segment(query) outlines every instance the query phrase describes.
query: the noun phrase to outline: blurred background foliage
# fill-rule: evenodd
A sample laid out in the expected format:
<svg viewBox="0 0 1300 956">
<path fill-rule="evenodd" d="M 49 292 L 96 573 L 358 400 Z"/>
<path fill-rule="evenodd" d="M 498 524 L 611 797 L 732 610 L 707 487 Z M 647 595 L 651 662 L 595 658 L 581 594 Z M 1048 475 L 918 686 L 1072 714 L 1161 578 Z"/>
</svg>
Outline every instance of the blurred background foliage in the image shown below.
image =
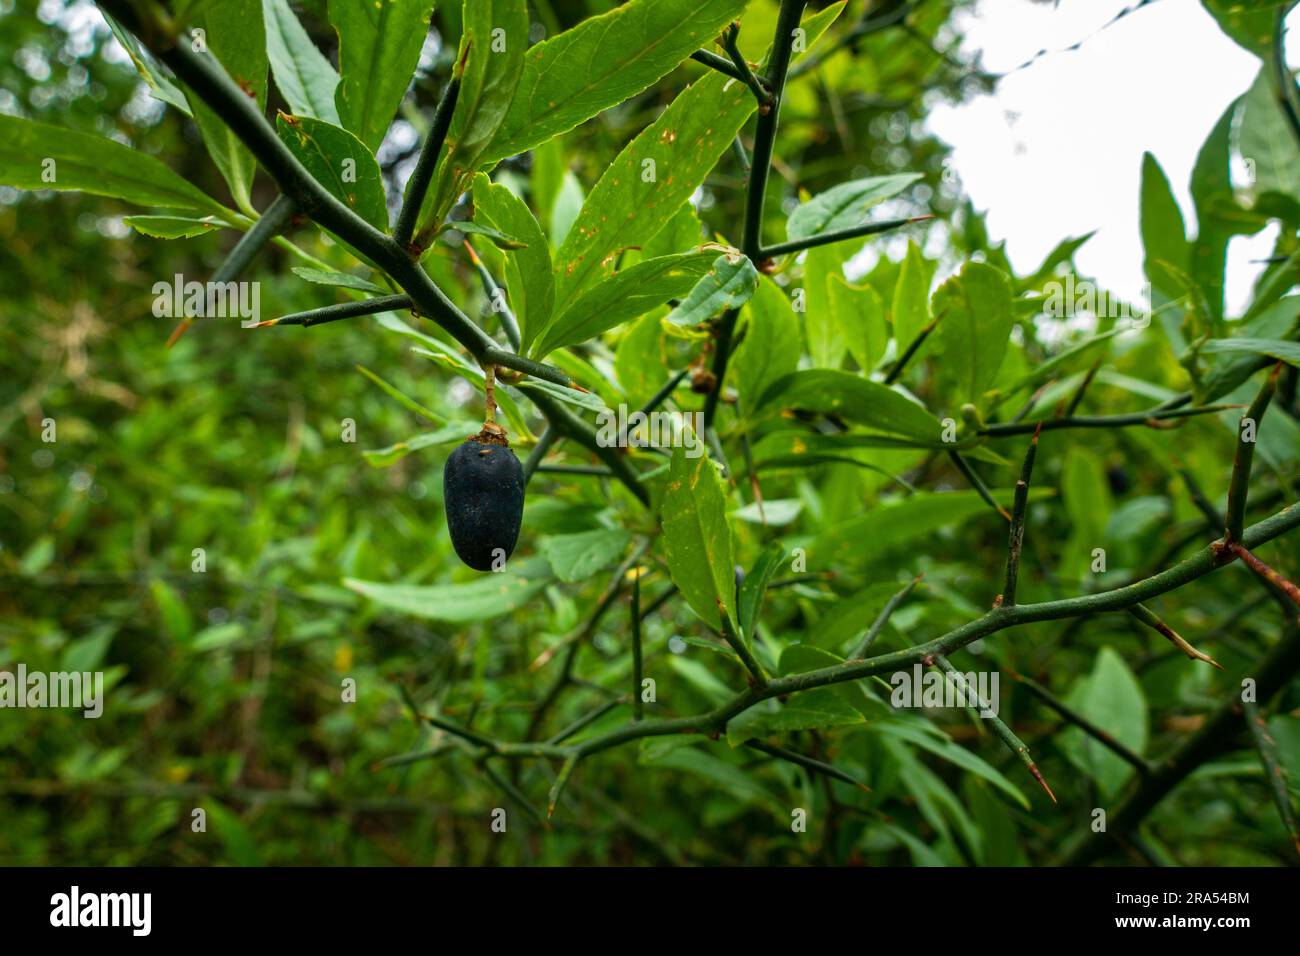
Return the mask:
<svg viewBox="0 0 1300 956">
<path fill-rule="evenodd" d="M 177 242 L 141 237 L 124 224 L 125 204 L 73 193 L 0 194 L 0 667 L 104 669 L 111 692 L 103 718 L 91 722 L 69 712 L 0 710 L 0 864 L 1043 863 L 1130 774 L 1004 677 L 1014 671 L 1037 679 L 1142 753 L 1159 756 L 1184 737 L 1233 689 L 1231 678 L 1190 662 L 1126 614 L 1023 627 L 971 646 L 957 665 L 1003 672 L 1003 716 L 1029 744 L 1062 804 L 1051 805 L 1008 753 L 957 710 L 926 715 L 947 735 L 884 733 L 873 710 L 847 726 L 788 734 L 786 745 L 837 765 L 872 788 L 868 793 L 726 742 L 674 737 L 615 749 L 584 762 L 548 830 L 470 761 L 456 754 L 377 770 L 377 761 L 442 741 L 414 724 L 400 694 L 506 739 L 521 738 L 558 665 L 529 665 L 587 618 L 608 581 L 608 569 L 572 584 L 553 583 L 518 611 L 481 622 L 424 621 L 382 610 L 341 585 L 343 578 L 428 584 L 471 580 L 452 554 L 440 505 L 444 445 L 373 468 L 361 453 L 409 439 L 422 422 L 359 370 L 366 368 L 438 415 L 471 427 L 482 411 L 478 392 L 366 318 L 316 329 L 251 331 L 204 320 L 167 350 L 171 321 L 150 314 L 154 282 L 209 276 L 236 238 L 227 230 Z M 909 231 L 944 276 L 971 256 L 1013 270 L 945 168 L 946 146 L 928 134 L 923 117 L 936 100 L 966 98 L 993 84 L 950 29 L 956 2 L 852 1 L 785 101 L 767 218 L 769 242 L 799 198 L 860 177 L 915 170 L 924 177 L 882 211 L 938 217 Z M 930 491 L 967 489 L 947 458 L 920 451 L 860 450 L 848 461 L 763 473 L 767 517 L 785 546 L 809 548 L 811 577 L 770 593 L 762 626 L 775 644 L 856 634 L 901 582 L 924 571 L 926 585 L 893 618 L 877 648 L 906 648 L 980 614 L 998 590 L 1006 525 L 991 509 L 855 523 L 853 546 L 819 560 L 818 536 L 900 495 L 893 474 Z M 1177 429 L 1054 433 L 1040 452 L 1022 602 L 1113 586 L 1166 565 L 1212 539 L 1177 472 L 1187 468 L 1216 502 L 1227 493 L 1236 415 L 1189 419 Z M 192 121 L 152 98 L 90 2 L 0 0 L 0 111 L 112 137 L 159 158 L 216 198 L 230 199 Z M 1291 852 L 1244 731 L 1239 751 L 1200 770 L 1148 819 L 1140 846 L 1110 861 L 1277 865 Z M 705 68 L 688 61 L 649 90 L 536 151 L 504 162 L 494 177 L 527 194 L 554 243 L 616 152 Z M 1235 565 L 1157 602 L 1160 615 L 1237 674 L 1278 637 L 1278 613 Z M 1067 358 L 1039 409 L 1070 395 L 1096 357 L 1108 357 L 1085 402 L 1092 415 L 1144 409 L 1189 386 L 1178 352 L 1155 329 Z M 656 714 L 698 713 L 741 684 L 741 672 L 703 645 L 698 619 L 674 600 L 646 620 L 647 673 L 658 681 Z M 549 536 L 603 527 L 655 532 L 624 491 L 587 476 L 539 475 L 530 486 L 520 556 L 538 553 Z M 401 118 L 378 153 L 393 197 L 410 170 L 459 37 L 459 4 L 441 2 Z M 614 374 L 611 395 L 642 400 L 691 356 L 689 344 L 663 339 L 655 313 L 585 357 Z M 629 685 L 626 597 L 603 620 L 577 667 L 578 683 L 548 717 L 552 733 Z M 1295 498 L 1295 374 L 1289 371 L 1265 454 L 1259 516 Z M 338 302 L 338 290 L 298 280 L 284 249 L 269 247 L 253 267 L 267 315 Z M 1020 323 L 998 382 L 1005 389 L 1103 322 Z M 699 216 L 711 232 L 738 241 L 744 170 L 728 153 L 697 196 Z M 907 237 L 824 249 L 890 303 Z M 489 328 L 496 321 L 463 250 L 443 241 L 430 256 L 433 276 Z M 615 5 L 601 0 L 533 0 L 535 41 Z M 1300 779 L 1300 695 L 1291 687 L 1270 723 L 1294 782 Z M 752 0 L 741 31 L 741 49 L 757 60 L 772 33 L 776 3 Z M 554 769 L 536 761 L 503 771 L 541 809 Z M 994 442 L 1005 463 L 979 463 L 991 487 L 1011 489 L 1024 439 Z M 744 567 L 772 537 L 750 507 L 734 526 Z M 1034 293 L 1071 265 L 1068 242 L 1033 275 L 1013 277 L 1016 293 Z M 322 1 L 294 4 L 318 46 L 335 55 Z M 342 267 L 348 260 L 310 228 L 293 235 L 312 254 Z M 1293 541 L 1269 546 L 1266 558 L 1294 578 L 1300 569 Z M 661 558 L 646 558 L 645 603 L 668 582 Z M 933 362 L 917 364 L 910 386 L 934 398 Z M 908 5 L 905 28 L 857 29 Z M 507 834 L 491 834 L 489 814 L 500 805 L 510 812 Z M 1107 572 L 1091 575 L 1086 555 L 1104 542 Z M 259 173 L 253 205 L 265 209 L 275 188 Z M 208 811 L 208 833 L 191 833 L 190 810 Z M 808 832 L 791 832 L 792 809 L 808 810 Z M 340 702 L 343 679 L 356 680 L 356 703 Z M 57 442 L 42 442 L 43 419 L 56 420 Z M 205 549 L 206 573 L 192 572 L 193 548 Z M 357 442 L 342 441 L 343 420 L 355 421 Z M 790 263 L 777 282 L 789 287 L 801 266 Z M 1249 401 L 1257 381 L 1224 400 Z M 627 718 L 621 707 L 595 729 Z"/>
</svg>

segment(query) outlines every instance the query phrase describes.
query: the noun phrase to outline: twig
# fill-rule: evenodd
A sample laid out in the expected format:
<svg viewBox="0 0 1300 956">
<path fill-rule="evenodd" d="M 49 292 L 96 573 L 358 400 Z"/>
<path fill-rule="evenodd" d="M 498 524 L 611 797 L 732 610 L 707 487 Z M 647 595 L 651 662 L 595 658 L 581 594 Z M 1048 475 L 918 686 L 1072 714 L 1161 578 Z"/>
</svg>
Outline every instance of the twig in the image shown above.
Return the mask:
<svg viewBox="0 0 1300 956">
<path fill-rule="evenodd" d="M 521 334 L 517 318 L 506 301 L 497 282 L 475 251 L 468 237 L 464 240 L 464 246 L 479 276 L 484 291 L 501 321 L 501 325 L 514 350 L 519 351 L 522 344 Z"/>
<path fill-rule="evenodd" d="M 389 311 L 413 309 L 411 298 L 406 295 L 390 295 L 332 305 L 302 312 L 294 313 L 258 323 L 256 327 L 295 326 L 310 327 L 355 317 L 367 316 Z"/>
<path fill-rule="evenodd" d="M 570 738 L 614 709 L 624 703 L 624 698 L 615 697 L 579 718 L 549 739 L 547 742 L 551 744 L 559 744 Z"/>
<path fill-rule="evenodd" d="M 548 821 L 552 817 L 560 796 L 564 788 L 577 765 L 580 758 L 579 754 L 573 754 L 565 760 L 549 792 L 546 817 Z"/>
<path fill-rule="evenodd" d="M 1163 636 L 1189 658 L 1202 661 L 1210 664 L 1220 670 L 1225 670 L 1217 661 L 1196 649 L 1156 615 L 1143 605 L 1139 603 L 1127 609 L 1134 617 Z"/>
<path fill-rule="evenodd" d="M 874 643 L 896 609 L 910 594 L 922 579 L 924 575 L 918 575 L 890 598 L 862 638 L 854 647 L 848 656 L 848 660 L 862 660 L 866 652 Z"/>
<path fill-rule="evenodd" d="M 766 80 L 773 99 L 770 110 L 758 116 L 747 187 L 741 251 L 757 266 L 762 262 L 761 234 L 763 210 L 780 110 L 796 32 L 807 0 L 781 0 Z M 706 397 L 703 411 L 706 430 L 713 423 L 724 386 L 738 311 L 728 310 L 717 325 L 713 366 L 714 388 Z"/>
<path fill-rule="evenodd" d="M 548 427 L 542 434 L 523 465 L 523 472 L 525 485 L 529 482 L 532 476 L 542 464 L 543 459 L 557 441 L 558 436 L 553 428 Z"/>
<path fill-rule="evenodd" d="M 642 696 L 643 665 L 642 652 L 642 618 L 640 600 L 640 569 L 636 569 L 636 573 L 633 582 L 630 603 L 630 622 L 632 657 L 632 696 L 634 712 L 633 720 L 640 722 L 643 718 L 644 706 Z"/>
<path fill-rule="evenodd" d="M 771 108 L 774 99 L 771 93 L 754 74 L 750 66 L 743 56 L 738 46 L 739 24 L 731 24 L 722 36 L 722 44 L 741 78 L 754 95 L 759 106 L 760 112 L 765 112 Z"/>
<path fill-rule="evenodd" d="M 995 715 L 989 703 L 979 696 L 977 691 L 944 655 L 935 655 L 933 660 L 962 693 L 967 709 L 978 718 L 988 722 L 994 733 L 1015 755 L 1043 788 L 1054 803 L 1058 802 L 1053 792 L 1033 760 L 1027 747 L 1005 722 Z"/>
<path fill-rule="evenodd" d="M 973 468 L 957 450 L 949 450 L 947 455 L 950 459 L 983 500 L 1006 520 L 1011 521 L 1010 513 L 998 503 L 988 488 Z"/>
<path fill-rule="evenodd" d="M 1156 407 L 1147 411 L 1120 415 L 1083 417 L 1077 416 L 1052 418 L 1039 421 L 998 423 L 990 424 L 976 431 L 981 436 L 1001 437 L 1030 433 L 1040 429 L 1046 431 L 1073 428 L 1102 428 L 1107 429 L 1138 425 L 1159 428 L 1165 421 L 1231 410 L 1240 406 L 1228 404 L 1189 408 Z"/>
<path fill-rule="evenodd" d="M 745 78 L 729 59 L 707 50 L 699 50 L 691 54 L 690 58 L 735 80 L 745 82 Z"/>
<path fill-rule="evenodd" d="M 1023 546 L 1025 519 L 1028 501 L 1028 492 L 1038 445 L 1040 430 L 1036 429 L 1024 459 L 1020 477 L 1016 483 L 1014 497 L 1003 591 L 995 601 L 995 606 L 1009 607 L 1015 605 L 1019 567 Z"/>
<path fill-rule="evenodd" d="M 1239 539 L 1244 522 L 1248 495 L 1248 489 L 1256 442 L 1263 418 L 1275 392 L 1282 363 L 1278 362 L 1275 366 L 1239 423 L 1235 458 L 1229 488 L 1224 540 L 1228 547 Z M 1249 441 L 1245 435 L 1250 430 Z"/>
<path fill-rule="evenodd" d="M 1297 853 L 1300 854 L 1300 833 L 1292 807 L 1286 772 L 1279 758 L 1276 742 L 1270 733 L 1266 722 L 1257 703 L 1252 700 L 1243 700 L 1242 704 L 1246 725 L 1250 731 L 1261 760 L 1272 798 L 1278 810 L 1279 815 Z"/>
<path fill-rule="evenodd" d="M 393 234 L 394 240 L 404 248 L 410 246 L 428 189 L 437 166 L 437 162 L 454 114 L 469 50 L 468 44 L 453 69 L 451 78 L 438 104 L 416 166 L 407 185 L 406 193 Z M 410 250 L 418 255 L 419 250 Z"/>
<path fill-rule="evenodd" d="M 249 231 L 242 236 L 214 273 L 211 282 L 224 283 L 234 281 L 252 261 L 265 245 L 274 238 L 297 210 L 296 202 L 285 195 L 280 195 L 271 203 Z M 193 323 L 194 317 L 185 317 L 169 336 L 166 347 L 171 348 Z"/>
<path fill-rule="evenodd" d="M 791 763 L 811 771 L 851 785 L 864 792 L 870 793 L 872 789 L 848 773 L 837 768 L 830 764 L 796 752 L 755 739 L 748 739 L 744 744 L 771 757 Z"/>
<path fill-rule="evenodd" d="M 762 667 L 753 655 L 747 642 L 747 636 L 739 635 L 733 626 L 727 610 L 723 605 L 721 600 L 717 598 L 717 605 L 721 624 L 720 628 L 723 638 L 736 654 L 751 677 L 751 684 L 761 688 L 767 684 L 768 678 Z"/>
<path fill-rule="evenodd" d="M 884 381 L 886 385 L 894 384 L 908 364 L 947 312 L 946 308 L 937 315 L 922 329 L 908 346 L 887 375 Z"/>
<path fill-rule="evenodd" d="M 935 215 L 924 215 L 914 217 L 863 223 L 856 226 L 789 241 L 764 248 L 760 251 L 760 259 L 769 259 L 845 240 L 879 234 L 897 229 L 907 225 L 934 219 Z"/>
<path fill-rule="evenodd" d="M 1050 709 L 1110 750 L 1144 775 L 1151 771 L 1150 763 L 1110 734 L 1064 703 L 1044 687 L 1031 679 L 1013 671 L 1008 671 L 1013 680 L 1022 685 Z"/>
</svg>

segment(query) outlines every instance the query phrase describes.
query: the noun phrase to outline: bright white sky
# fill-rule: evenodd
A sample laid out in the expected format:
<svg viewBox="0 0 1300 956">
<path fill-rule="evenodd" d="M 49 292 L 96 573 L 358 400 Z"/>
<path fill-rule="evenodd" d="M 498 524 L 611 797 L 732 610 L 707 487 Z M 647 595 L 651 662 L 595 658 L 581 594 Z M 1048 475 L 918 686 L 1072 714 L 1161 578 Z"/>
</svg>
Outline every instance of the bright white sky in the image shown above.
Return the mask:
<svg viewBox="0 0 1300 956">
<path fill-rule="evenodd" d="M 1144 281 L 1138 219 L 1141 154 L 1149 149 L 1166 171 L 1191 229 L 1195 220 L 1187 187 L 1198 149 L 1228 104 L 1252 84 L 1261 62 L 1231 41 L 1196 0 L 1158 0 L 1093 36 L 1077 52 L 1051 53 L 1001 82 L 993 96 L 982 96 L 956 108 L 945 104 L 934 110 L 928 122 L 937 136 L 953 146 L 952 163 L 977 209 L 987 210 L 991 238 L 1007 240 L 1008 255 L 1019 273 L 1032 271 L 1060 239 L 1100 230 L 1076 255 L 1078 269 L 1123 297 L 1138 298 Z M 967 51 L 982 50 L 984 68 L 1002 73 L 1024 62 L 1042 47 L 1055 52 L 1089 35 L 1134 0 L 1062 0 L 1057 7 L 1020 0 L 982 0 L 974 12 L 956 21 Z M 1259 267 L 1249 262 L 1270 254 L 1274 227 L 1254 237 L 1238 237 L 1230 246 L 1227 301 L 1230 312 L 1242 308 Z M 1289 21 L 1288 62 L 1300 63 L 1300 10 Z"/>
</svg>

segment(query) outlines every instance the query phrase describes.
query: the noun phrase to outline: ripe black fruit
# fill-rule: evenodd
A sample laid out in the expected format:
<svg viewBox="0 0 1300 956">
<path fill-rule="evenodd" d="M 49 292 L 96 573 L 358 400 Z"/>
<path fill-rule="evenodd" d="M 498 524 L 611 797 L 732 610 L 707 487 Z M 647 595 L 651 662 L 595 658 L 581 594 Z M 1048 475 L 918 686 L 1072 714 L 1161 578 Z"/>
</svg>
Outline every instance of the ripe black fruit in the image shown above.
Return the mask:
<svg viewBox="0 0 1300 956">
<path fill-rule="evenodd" d="M 449 532 L 456 552 L 464 563 L 475 570 L 490 571 L 502 567 L 499 562 L 509 557 L 515 546 L 520 528 L 523 508 L 524 486 L 522 467 L 503 437 L 492 433 L 485 428 L 484 432 L 469 439 L 450 455 L 444 467 L 444 505 Z"/>
</svg>

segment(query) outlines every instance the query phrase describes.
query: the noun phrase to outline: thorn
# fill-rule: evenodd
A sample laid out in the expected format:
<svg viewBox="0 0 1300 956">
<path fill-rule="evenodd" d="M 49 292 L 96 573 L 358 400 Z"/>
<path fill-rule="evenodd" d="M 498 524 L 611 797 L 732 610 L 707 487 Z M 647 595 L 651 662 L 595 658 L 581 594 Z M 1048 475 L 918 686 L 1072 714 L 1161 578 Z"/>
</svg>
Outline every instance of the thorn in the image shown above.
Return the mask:
<svg viewBox="0 0 1300 956">
<path fill-rule="evenodd" d="M 1059 802 L 1048 784 L 1034 762 L 1029 762 L 1028 767 L 1031 773 L 1047 793 L 1054 803 L 1059 805 Z"/>
<path fill-rule="evenodd" d="M 185 332 L 192 324 L 192 319 L 187 318 L 182 320 L 171 333 L 165 346 L 169 351 Z"/>
</svg>

